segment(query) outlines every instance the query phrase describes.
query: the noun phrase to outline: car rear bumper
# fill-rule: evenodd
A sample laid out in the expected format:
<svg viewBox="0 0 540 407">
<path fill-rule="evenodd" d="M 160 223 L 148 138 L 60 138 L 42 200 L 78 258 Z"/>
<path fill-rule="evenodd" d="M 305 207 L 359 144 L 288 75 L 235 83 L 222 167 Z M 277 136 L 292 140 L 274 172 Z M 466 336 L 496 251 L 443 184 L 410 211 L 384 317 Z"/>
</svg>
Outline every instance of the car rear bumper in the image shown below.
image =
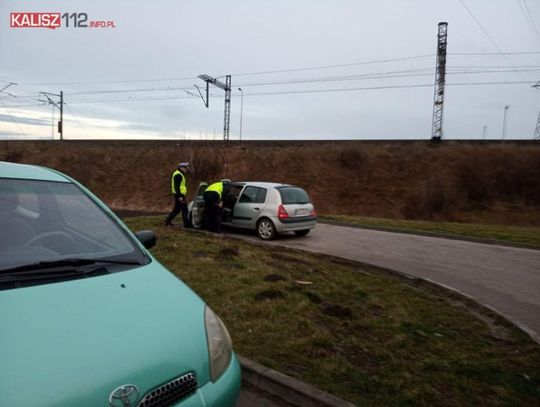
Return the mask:
<svg viewBox="0 0 540 407">
<path fill-rule="evenodd" d="M 277 232 L 279 233 L 291 231 L 305 230 L 315 228 L 317 218 L 309 216 L 307 217 L 291 218 L 284 220 L 275 219 L 274 224 Z"/>
<path fill-rule="evenodd" d="M 175 407 L 234 407 L 237 401 L 239 395 L 241 384 L 241 367 L 234 352 L 231 362 L 228 368 L 218 380 L 214 383 L 210 381 L 206 384 L 198 389 L 195 394 L 175 405 Z"/>
</svg>

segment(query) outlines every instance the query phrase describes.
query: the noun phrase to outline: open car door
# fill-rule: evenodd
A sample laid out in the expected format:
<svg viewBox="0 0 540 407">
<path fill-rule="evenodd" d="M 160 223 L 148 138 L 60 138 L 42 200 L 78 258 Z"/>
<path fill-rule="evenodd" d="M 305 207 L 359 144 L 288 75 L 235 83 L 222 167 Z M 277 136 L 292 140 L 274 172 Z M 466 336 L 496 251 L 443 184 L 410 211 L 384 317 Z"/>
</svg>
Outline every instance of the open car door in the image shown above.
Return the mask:
<svg viewBox="0 0 540 407">
<path fill-rule="evenodd" d="M 198 229 L 203 227 L 205 224 L 205 211 L 204 198 L 203 196 L 204 192 L 208 186 L 208 183 L 204 182 L 200 182 L 196 195 L 193 202 L 191 213 L 191 219 L 193 227 Z"/>
</svg>

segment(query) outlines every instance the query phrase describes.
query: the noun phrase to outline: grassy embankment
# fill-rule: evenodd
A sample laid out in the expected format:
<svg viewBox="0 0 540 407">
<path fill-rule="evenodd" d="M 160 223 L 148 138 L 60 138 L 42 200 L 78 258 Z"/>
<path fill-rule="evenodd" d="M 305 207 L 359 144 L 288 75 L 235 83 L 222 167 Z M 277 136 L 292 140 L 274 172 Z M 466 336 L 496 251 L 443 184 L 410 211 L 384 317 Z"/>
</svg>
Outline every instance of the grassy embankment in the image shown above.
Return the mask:
<svg viewBox="0 0 540 407">
<path fill-rule="evenodd" d="M 421 221 L 397 219 L 375 218 L 357 216 L 335 215 L 318 215 L 321 220 L 370 227 L 385 228 L 396 230 L 415 232 L 427 232 L 452 236 L 486 240 L 490 240 L 494 242 L 505 242 L 521 244 L 540 248 L 540 228 L 536 227 L 522 227 L 503 225 L 495 225 L 473 224 L 450 222 L 441 222 Z"/>
<path fill-rule="evenodd" d="M 538 405 L 540 401 L 540 347 L 520 331 L 484 311 L 472 310 L 463 301 L 436 288 L 398 278 L 380 270 L 322 256 L 275 248 L 268 248 L 196 232 L 161 227 L 162 217 L 128 218 L 127 223 L 134 230 L 153 228 L 158 234 L 158 244 L 152 251 L 161 262 L 189 285 L 222 317 L 231 332 L 237 352 L 262 364 L 315 385 L 319 388 L 360 405 L 440 405 L 444 406 L 479 405 Z"/>
<path fill-rule="evenodd" d="M 540 226 L 540 144 L 446 143 L 435 146 L 428 142 L 376 142 L 354 141 L 258 142 L 228 143 L 180 141 L 78 141 L 8 141 L 0 142 L 0 160 L 43 165 L 60 170 L 80 181 L 114 208 L 156 212 L 170 210 L 170 175 L 178 161 L 191 161 L 195 170 L 188 176 L 189 194 L 191 199 L 199 182 L 224 178 L 280 182 L 299 185 L 308 191 L 319 213 L 383 218 L 536 227 Z"/>
</svg>

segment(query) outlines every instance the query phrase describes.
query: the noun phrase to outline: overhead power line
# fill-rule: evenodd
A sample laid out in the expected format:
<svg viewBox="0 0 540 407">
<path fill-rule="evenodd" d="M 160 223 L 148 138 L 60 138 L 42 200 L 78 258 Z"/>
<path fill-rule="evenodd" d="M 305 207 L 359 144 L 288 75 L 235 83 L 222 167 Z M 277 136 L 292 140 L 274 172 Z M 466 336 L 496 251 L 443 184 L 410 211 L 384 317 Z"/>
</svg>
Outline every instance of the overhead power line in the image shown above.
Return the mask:
<svg viewBox="0 0 540 407">
<path fill-rule="evenodd" d="M 426 84 L 395 85 L 363 87 L 343 88 L 314 89 L 292 90 L 286 90 L 271 92 L 261 92 L 245 93 L 243 97 L 256 96 L 267 96 L 284 95 L 303 94 L 332 93 L 360 91 L 394 89 L 422 88 L 433 87 L 433 84 L 426 83 Z M 134 98 L 124 99 L 108 99 L 71 101 L 69 105 L 80 104 L 106 103 L 121 102 L 138 102 L 168 100 L 200 100 L 199 96 L 183 96 L 181 97 L 175 96 L 173 97 Z M 446 83 L 445 86 L 490 86 L 509 85 L 532 84 L 536 81 L 493 81 L 489 82 L 470 82 Z M 28 107 L 28 105 L 11 105 L 10 107 Z M 209 97 L 222 97 L 222 95 L 210 94 Z"/>
<path fill-rule="evenodd" d="M 433 56 L 431 53 L 426 55 L 422 55 L 403 57 L 387 59 L 357 62 L 353 63 L 340 64 L 326 65 L 294 68 L 277 70 L 265 71 L 242 73 L 237 73 L 231 75 L 235 76 L 249 76 L 267 74 L 274 74 L 296 72 L 300 71 L 315 70 L 337 68 L 366 65 L 411 60 L 429 58 Z"/>
<path fill-rule="evenodd" d="M 16 126 L 21 137 L 25 137 L 25 135 L 22 130 L 19 123 L 18 122 L 8 109 L 8 105 L 7 107 L 4 102 L 1 102 L 7 114 Z"/>
<path fill-rule="evenodd" d="M 472 12 L 465 2 L 465 0 L 460 0 L 461 3 L 472 18 L 492 44 L 505 58 L 511 62 L 511 61 L 507 53 L 506 53 L 500 48 L 477 18 Z M 522 76 L 521 74 L 522 78 L 524 78 L 523 74 Z"/>
<path fill-rule="evenodd" d="M 528 6 L 526 0 L 516 0 L 527 23 L 529 27 L 530 27 L 533 34 L 539 41 L 540 39 L 540 33 Z"/>
<path fill-rule="evenodd" d="M 189 87 L 173 88 L 174 87 L 158 88 L 146 88 L 134 89 L 112 90 L 102 90 L 92 91 L 80 92 L 66 93 L 66 96 L 80 95 L 103 94 L 127 93 L 136 92 L 146 92 L 165 91 L 188 90 L 193 89 L 193 85 Z"/>
<path fill-rule="evenodd" d="M 508 55 L 529 55 L 540 54 L 540 51 L 523 51 L 521 52 L 494 52 L 472 53 L 449 53 L 446 55 L 451 56 L 487 56 Z"/>
<path fill-rule="evenodd" d="M 532 24 L 533 28 L 537 35 L 538 39 L 540 39 L 540 32 L 533 17 L 532 13 L 531 13 L 527 3 L 527 0 L 523 0 L 523 2 L 526 12 L 528 15 Z"/>
<path fill-rule="evenodd" d="M 311 66 L 268 71 L 248 72 L 232 74 L 235 76 L 251 76 L 267 74 L 274 74 L 313 70 L 340 68 L 374 64 L 379 64 L 403 61 L 428 58 L 436 56 L 433 54 L 424 54 L 426 55 L 406 56 L 404 57 L 355 62 L 329 65 Z M 41 82 L 18 82 L 23 86 L 38 86 L 61 85 L 89 85 L 134 83 L 163 82 L 191 81 L 198 79 L 197 76 L 185 76 L 183 77 L 170 77 L 144 78 L 128 80 L 87 81 L 63 81 Z M 524 51 L 506 52 L 498 50 L 500 52 L 476 52 L 448 53 L 448 56 L 464 57 L 473 56 L 496 56 L 501 55 L 505 56 L 516 55 L 531 55 L 540 54 L 540 51 Z M 6 83 L 10 82 L 5 80 L 0 80 Z M 221 75 L 220 78 L 225 76 Z"/>
<path fill-rule="evenodd" d="M 66 107 L 72 116 L 78 124 L 83 130 L 87 138 L 89 138 L 89 136 L 87 132 L 86 127 L 80 122 L 78 118 L 72 110 L 68 104 L 64 103 Z"/>
<path fill-rule="evenodd" d="M 292 84 L 334 82 L 364 80 L 373 80 L 399 78 L 409 78 L 425 76 L 432 76 L 431 67 L 366 73 L 354 75 L 343 75 L 323 77 L 293 78 L 278 80 L 259 82 L 245 82 L 237 85 L 241 87 L 266 86 Z M 506 73 L 534 73 L 540 71 L 540 65 L 525 65 L 512 67 L 503 65 L 456 65 L 447 68 L 448 75 L 472 75 Z M 87 96 L 98 95 L 139 93 L 152 92 L 170 92 L 183 91 L 188 94 L 194 96 L 198 96 L 194 93 L 188 91 L 193 87 L 169 87 L 136 88 L 130 89 L 83 91 L 79 92 L 65 93 L 66 96 Z M 35 99 L 35 95 L 12 95 L 14 96 L 4 98 L 4 100 L 11 100 L 14 98 L 19 100 L 26 99 Z"/>
<path fill-rule="evenodd" d="M 484 27 L 477 18 L 472 12 L 471 10 L 467 5 L 464 0 L 460 0 L 461 3 L 468 13 L 473 19 L 478 26 L 489 40 L 492 44 L 499 52 L 501 54 L 505 54 L 493 39 Z"/>
<path fill-rule="evenodd" d="M 158 78 L 152 79 L 144 78 L 146 79 L 123 80 L 94 81 L 78 81 L 56 82 L 35 82 L 21 83 L 21 85 L 36 86 L 59 85 L 87 85 L 124 83 L 145 82 L 157 82 L 170 81 L 193 80 L 197 79 L 196 75 L 191 77 L 180 77 Z"/>
</svg>

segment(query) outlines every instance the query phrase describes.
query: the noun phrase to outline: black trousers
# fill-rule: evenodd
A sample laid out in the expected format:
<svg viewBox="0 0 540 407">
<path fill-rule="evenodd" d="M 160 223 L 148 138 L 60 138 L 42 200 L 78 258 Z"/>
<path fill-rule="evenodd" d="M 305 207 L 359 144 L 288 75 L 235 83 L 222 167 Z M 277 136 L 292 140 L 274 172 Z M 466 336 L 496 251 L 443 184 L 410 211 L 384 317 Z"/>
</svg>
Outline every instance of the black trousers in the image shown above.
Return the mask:
<svg viewBox="0 0 540 407">
<path fill-rule="evenodd" d="M 218 193 L 214 191 L 206 191 L 203 196 L 205 201 L 205 211 L 207 220 L 208 228 L 211 232 L 220 233 L 221 231 L 221 209 L 219 206 L 220 199 Z"/>
<path fill-rule="evenodd" d="M 183 221 L 184 227 L 190 227 L 188 216 L 188 212 L 187 203 L 185 196 L 181 203 L 179 196 L 174 196 L 173 199 L 174 199 L 173 208 L 167 218 L 165 222 L 166 224 L 170 224 L 177 215 L 181 212 Z"/>
</svg>

